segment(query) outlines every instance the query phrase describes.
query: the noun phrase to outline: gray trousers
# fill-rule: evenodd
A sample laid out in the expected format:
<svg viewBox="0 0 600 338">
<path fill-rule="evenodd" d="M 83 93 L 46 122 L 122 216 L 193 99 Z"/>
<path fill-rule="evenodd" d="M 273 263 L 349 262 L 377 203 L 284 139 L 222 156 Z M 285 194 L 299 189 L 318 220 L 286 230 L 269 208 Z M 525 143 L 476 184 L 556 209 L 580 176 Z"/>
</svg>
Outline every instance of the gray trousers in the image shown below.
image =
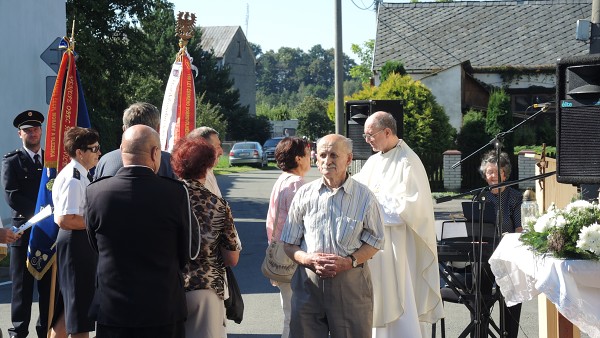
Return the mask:
<svg viewBox="0 0 600 338">
<path fill-rule="evenodd" d="M 332 278 L 321 278 L 309 269 L 299 266 L 294 275 L 291 282 L 292 294 L 291 309 L 290 338 L 303 338 L 307 337 L 316 338 L 370 338 L 372 333 L 373 315 L 373 292 L 370 271 L 366 262 L 363 267 L 354 268 L 339 274 Z"/>
</svg>

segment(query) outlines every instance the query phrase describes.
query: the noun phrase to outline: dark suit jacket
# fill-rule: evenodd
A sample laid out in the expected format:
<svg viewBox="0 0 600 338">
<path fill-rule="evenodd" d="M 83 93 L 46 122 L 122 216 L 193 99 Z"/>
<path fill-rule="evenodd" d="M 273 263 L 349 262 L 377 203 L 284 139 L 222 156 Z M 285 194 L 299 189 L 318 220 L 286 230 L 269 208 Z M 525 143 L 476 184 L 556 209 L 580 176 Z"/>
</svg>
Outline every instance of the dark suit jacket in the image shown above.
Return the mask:
<svg viewBox="0 0 600 338">
<path fill-rule="evenodd" d="M 86 188 L 87 203 L 85 215 L 88 234 L 91 245 L 99 253 L 96 284 L 97 320 L 99 324 L 120 327 L 142 327 L 168 325 L 184 319 L 187 314 L 181 269 L 189 259 L 189 219 L 187 194 L 181 182 L 155 175 L 151 169 L 146 167 L 122 167 L 115 176 L 97 180 Z"/>
<path fill-rule="evenodd" d="M 96 179 L 107 176 L 114 176 L 117 172 L 123 165 L 120 148 L 112 151 L 101 156 L 100 160 L 96 166 L 94 173 L 94 179 Z M 161 161 L 157 175 L 172 178 L 176 178 L 176 176 L 173 172 L 170 162 L 170 153 L 161 150 Z"/>
<path fill-rule="evenodd" d="M 5 198 L 12 211 L 12 224 L 17 227 L 23 224 L 34 215 L 36 202 L 42 173 L 42 170 L 37 168 L 25 149 L 21 148 L 11 152 L 5 155 L 2 162 L 2 185 L 4 186 Z M 19 240 L 12 244 L 14 246 L 28 245 L 30 230 L 27 230 Z"/>
</svg>

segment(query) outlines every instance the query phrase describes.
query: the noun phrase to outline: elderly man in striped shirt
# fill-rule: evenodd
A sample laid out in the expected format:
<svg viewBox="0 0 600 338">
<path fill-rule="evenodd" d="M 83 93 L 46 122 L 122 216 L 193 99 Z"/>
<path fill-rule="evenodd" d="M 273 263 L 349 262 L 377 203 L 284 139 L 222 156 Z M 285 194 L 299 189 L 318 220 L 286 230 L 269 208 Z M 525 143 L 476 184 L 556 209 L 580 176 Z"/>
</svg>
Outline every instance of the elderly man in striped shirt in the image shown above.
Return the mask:
<svg viewBox="0 0 600 338">
<path fill-rule="evenodd" d="M 370 337 L 373 320 L 373 297 L 371 277 L 367 262 L 378 251 L 383 248 L 384 239 L 383 216 L 376 198 L 367 187 L 351 178 L 346 171 L 352 160 L 352 141 L 342 135 L 330 134 L 320 139 L 317 146 L 317 162 L 322 178 L 306 184 L 298 190 L 291 205 L 281 238 L 285 243 L 285 252 L 299 265 L 292 279 L 292 317 L 290 325 L 290 338 L 306 337 L 359 338 Z"/>
</svg>

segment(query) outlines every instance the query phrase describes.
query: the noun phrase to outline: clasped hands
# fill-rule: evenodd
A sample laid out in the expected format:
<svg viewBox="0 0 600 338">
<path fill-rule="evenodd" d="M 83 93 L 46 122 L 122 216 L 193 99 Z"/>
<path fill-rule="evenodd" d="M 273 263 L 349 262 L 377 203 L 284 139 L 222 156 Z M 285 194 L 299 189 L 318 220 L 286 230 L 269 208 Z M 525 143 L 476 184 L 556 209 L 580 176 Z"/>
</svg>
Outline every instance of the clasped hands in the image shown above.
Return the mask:
<svg viewBox="0 0 600 338">
<path fill-rule="evenodd" d="M 342 257 L 334 254 L 320 253 L 313 253 L 309 255 L 310 265 L 312 269 L 319 277 L 324 278 L 331 278 L 335 277 L 339 273 L 348 270 L 352 268 L 352 264 L 350 259 L 346 257 Z"/>
</svg>

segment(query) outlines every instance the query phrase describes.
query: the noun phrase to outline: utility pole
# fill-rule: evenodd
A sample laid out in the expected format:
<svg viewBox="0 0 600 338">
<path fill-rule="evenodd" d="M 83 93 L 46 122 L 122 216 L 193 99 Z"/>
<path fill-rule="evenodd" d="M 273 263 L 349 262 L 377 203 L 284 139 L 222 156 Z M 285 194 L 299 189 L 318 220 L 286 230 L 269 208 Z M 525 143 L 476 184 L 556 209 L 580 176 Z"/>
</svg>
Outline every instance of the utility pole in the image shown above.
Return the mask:
<svg viewBox="0 0 600 338">
<path fill-rule="evenodd" d="M 589 54 L 595 54 L 600 53 L 600 0 L 592 0 L 591 26 L 591 30 L 590 49 Z"/>
<path fill-rule="evenodd" d="M 335 0 L 335 49 L 334 53 L 335 63 L 335 133 L 345 135 L 345 120 L 344 105 L 343 82 L 343 58 L 342 35 L 342 9 L 341 0 Z"/>
</svg>

